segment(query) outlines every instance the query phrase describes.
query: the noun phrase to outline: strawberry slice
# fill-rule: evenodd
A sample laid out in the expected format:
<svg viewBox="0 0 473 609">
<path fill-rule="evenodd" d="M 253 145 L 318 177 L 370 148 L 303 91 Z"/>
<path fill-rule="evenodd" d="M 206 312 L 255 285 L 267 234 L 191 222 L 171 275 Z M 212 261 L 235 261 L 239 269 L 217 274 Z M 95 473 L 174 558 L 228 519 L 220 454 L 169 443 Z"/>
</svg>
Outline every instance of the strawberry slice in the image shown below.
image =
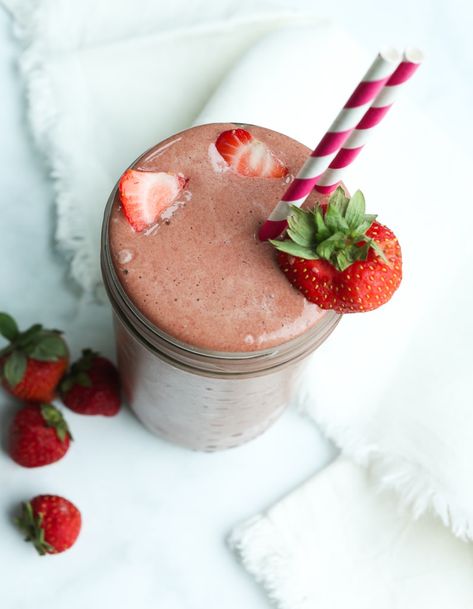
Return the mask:
<svg viewBox="0 0 473 609">
<path fill-rule="evenodd" d="M 121 177 L 119 184 L 119 194 L 125 216 L 135 231 L 140 232 L 157 221 L 162 212 L 173 203 L 186 184 L 186 179 L 181 176 L 164 172 L 156 172 L 128 169 Z"/>
<path fill-rule="evenodd" d="M 264 177 L 279 178 L 285 176 L 288 171 L 284 164 L 272 153 L 264 143 L 254 138 L 250 132 L 240 128 L 223 131 L 217 139 L 215 144 L 218 151 L 226 162 L 237 174 L 248 177 Z"/>
</svg>

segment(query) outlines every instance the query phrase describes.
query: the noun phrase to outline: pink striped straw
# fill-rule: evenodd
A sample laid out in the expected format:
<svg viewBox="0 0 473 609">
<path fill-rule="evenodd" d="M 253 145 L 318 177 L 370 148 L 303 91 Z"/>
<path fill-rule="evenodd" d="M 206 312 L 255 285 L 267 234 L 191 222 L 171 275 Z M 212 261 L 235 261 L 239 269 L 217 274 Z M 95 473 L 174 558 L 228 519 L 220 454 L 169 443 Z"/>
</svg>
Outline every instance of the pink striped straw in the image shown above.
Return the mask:
<svg viewBox="0 0 473 609">
<path fill-rule="evenodd" d="M 361 120 L 348 138 L 343 146 L 319 179 L 314 187 L 319 193 L 329 194 L 335 190 L 339 184 L 345 170 L 356 158 L 364 146 L 372 130 L 379 124 L 393 104 L 401 90 L 404 83 L 409 80 L 416 71 L 423 59 L 422 53 L 416 49 L 408 49 L 404 54 L 402 61 L 387 82 Z"/>
<path fill-rule="evenodd" d="M 287 218 L 291 205 L 301 206 L 314 187 L 315 183 L 328 167 L 330 163 L 347 139 L 381 89 L 386 83 L 399 63 L 400 59 L 399 53 L 392 48 L 378 54 L 371 66 L 337 116 L 327 132 L 308 158 L 267 220 L 261 227 L 259 233 L 260 240 L 265 240 L 277 237 L 287 225 Z"/>
</svg>

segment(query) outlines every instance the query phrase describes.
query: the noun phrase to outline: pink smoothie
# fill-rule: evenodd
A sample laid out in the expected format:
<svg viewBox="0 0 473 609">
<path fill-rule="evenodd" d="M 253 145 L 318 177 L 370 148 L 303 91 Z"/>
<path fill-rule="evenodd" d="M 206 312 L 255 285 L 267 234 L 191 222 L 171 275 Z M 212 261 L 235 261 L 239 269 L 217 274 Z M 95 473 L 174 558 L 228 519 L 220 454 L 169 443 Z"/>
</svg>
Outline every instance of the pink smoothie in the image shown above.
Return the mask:
<svg viewBox="0 0 473 609">
<path fill-rule="evenodd" d="M 111 251 L 116 271 L 126 293 L 143 315 L 163 332 L 194 347 L 225 352 L 249 352 L 276 346 L 300 335 L 317 323 L 325 313 L 309 302 L 289 284 L 275 262 L 274 248 L 269 244 L 260 242 L 257 236 L 258 228 L 267 217 L 310 152 L 305 146 L 277 132 L 253 126 L 244 127 L 255 137 L 265 143 L 290 171 L 285 178 L 242 177 L 229 169 L 215 147 L 215 141 L 222 131 L 235 128 L 236 124 L 212 124 L 193 128 L 173 136 L 150 150 L 135 162 L 133 169 L 181 173 L 188 181 L 185 189 L 175 203 L 163 213 L 157 224 L 140 233 L 134 231 L 122 213 L 118 197 L 114 201 L 109 230 Z"/>
</svg>

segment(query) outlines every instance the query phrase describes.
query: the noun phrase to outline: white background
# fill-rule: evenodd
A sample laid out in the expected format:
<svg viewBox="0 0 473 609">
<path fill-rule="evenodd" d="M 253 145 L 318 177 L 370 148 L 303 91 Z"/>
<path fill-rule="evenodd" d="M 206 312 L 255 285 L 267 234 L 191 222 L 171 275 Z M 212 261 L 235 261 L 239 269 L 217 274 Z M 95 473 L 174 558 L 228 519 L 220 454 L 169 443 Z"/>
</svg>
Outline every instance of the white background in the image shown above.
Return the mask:
<svg viewBox="0 0 473 609">
<path fill-rule="evenodd" d="M 3 441 L 0 458 L 0 604 L 4 609 L 109 607 L 147 609 L 159 605 L 159 609 L 209 609 L 214 607 L 255 609 L 267 607 L 267 600 L 224 547 L 224 537 L 233 525 L 274 502 L 326 463 L 333 453 L 311 423 L 289 412 L 263 437 L 239 450 L 213 455 L 194 454 L 154 439 L 125 411 L 115 420 L 89 419 L 67 413 L 76 440 L 65 460 L 38 471 L 23 470 L 11 463 L 4 450 L 5 428 L 14 409 L 8 397 L 0 396 L 0 423 Z M 0 249 L 0 309 L 14 313 L 22 326 L 38 321 L 64 329 L 75 355 L 85 345 L 113 354 L 108 308 L 81 300 L 66 278 L 66 263 L 51 249 L 54 222 L 52 190 L 45 169 L 27 134 L 21 85 L 15 70 L 16 47 L 11 37 L 8 19 L 0 10 Z M 326 3 L 298 2 L 340 22 L 372 51 L 385 44 L 414 44 L 423 48 L 428 58 L 409 95 L 455 142 L 458 150 L 469 145 L 473 130 L 471 118 L 473 58 L 470 31 L 473 13 L 468 2 L 412 1 L 389 2 L 347 1 Z M 76 548 L 65 555 L 39 559 L 10 523 L 16 503 L 42 491 L 63 494 L 77 503 L 84 513 L 84 529 Z M 444 186 L 459 176 L 441 176 Z"/>
</svg>

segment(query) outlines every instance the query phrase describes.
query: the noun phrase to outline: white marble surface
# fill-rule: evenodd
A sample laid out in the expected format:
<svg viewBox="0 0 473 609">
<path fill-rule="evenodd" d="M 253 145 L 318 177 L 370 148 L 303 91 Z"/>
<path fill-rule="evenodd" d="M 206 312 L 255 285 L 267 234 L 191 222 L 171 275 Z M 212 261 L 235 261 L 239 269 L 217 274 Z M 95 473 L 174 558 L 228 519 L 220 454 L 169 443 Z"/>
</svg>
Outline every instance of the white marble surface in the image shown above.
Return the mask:
<svg viewBox="0 0 473 609">
<path fill-rule="evenodd" d="M 240 449 L 216 454 L 197 454 L 160 441 L 146 431 L 126 409 L 114 420 L 84 417 L 66 412 L 75 440 L 67 456 L 58 463 L 32 472 L 15 465 L 5 453 L 5 430 L 16 406 L 0 391 L 0 426 L 2 430 L 2 449 L 0 453 L 0 607 L 7 609 L 109 607 L 143 609 L 206 609 L 217 606 L 233 609 L 267 607 L 267 599 L 226 548 L 224 538 L 234 524 L 266 507 L 303 481 L 333 456 L 333 450 L 310 423 L 291 412 L 284 416 L 266 435 Z M 64 329 L 75 355 L 84 346 L 91 346 L 113 356 L 109 308 L 82 302 L 65 280 L 65 263 L 51 248 L 53 226 L 52 193 L 43 167 L 25 130 L 21 91 L 14 69 L 14 46 L 9 37 L 6 16 L 0 12 L 0 81 L 1 85 L 0 128 L 3 144 L 0 151 L 1 219 L 0 309 L 12 311 L 23 326 L 37 320 Z M 74 501 L 83 513 L 84 527 L 76 546 L 62 556 L 39 558 L 29 544 L 25 543 L 11 522 L 15 506 L 22 500 L 43 492 L 62 494 Z"/>
<path fill-rule="evenodd" d="M 66 413 L 76 440 L 64 461 L 36 471 L 23 470 L 11 462 L 4 451 L 5 428 L 14 409 L 8 397 L 0 394 L 0 423 L 3 441 L 0 456 L 0 607 L 7 609 L 109 607 L 143 609 L 208 609 L 214 607 L 260 609 L 268 606 L 263 594 L 236 562 L 223 543 L 225 535 L 234 524 L 273 503 L 329 461 L 334 452 L 311 423 L 289 412 L 265 436 L 237 450 L 219 454 L 195 454 L 154 439 L 126 410 L 113 420 L 88 418 Z M 66 264 L 51 248 L 53 225 L 52 192 L 42 165 L 26 132 L 21 90 L 14 68 L 15 51 L 6 17 L 0 10 L 0 134 L 0 219 L 0 308 L 13 312 L 23 326 L 38 320 L 64 329 L 75 354 L 85 345 L 113 354 L 109 309 L 81 300 L 65 279 Z M 344 0 L 329 9 L 321 9 L 321 15 L 337 18 L 374 48 L 387 42 L 414 43 L 424 47 L 429 59 L 412 94 L 460 145 L 468 143 L 473 129 L 469 114 L 473 99 L 471 83 L 473 55 L 467 27 L 472 15 L 466 0 L 386 3 L 365 0 L 355 3 Z M 10 521 L 17 502 L 41 492 L 62 493 L 78 504 L 84 515 L 84 529 L 75 548 L 62 556 L 39 559 L 30 546 L 24 543 Z"/>
</svg>

